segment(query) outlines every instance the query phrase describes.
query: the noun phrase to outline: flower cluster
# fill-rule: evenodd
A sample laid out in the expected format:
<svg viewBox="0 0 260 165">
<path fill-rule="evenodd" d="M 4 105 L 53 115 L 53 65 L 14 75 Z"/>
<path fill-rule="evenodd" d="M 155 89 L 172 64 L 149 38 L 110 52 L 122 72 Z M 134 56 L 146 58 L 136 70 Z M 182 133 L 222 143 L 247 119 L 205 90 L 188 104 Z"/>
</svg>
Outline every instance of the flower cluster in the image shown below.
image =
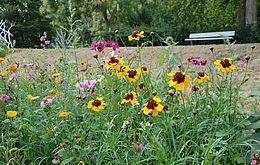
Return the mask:
<svg viewBox="0 0 260 165">
<path fill-rule="evenodd" d="M 100 52 L 103 52 L 106 46 L 112 47 L 112 50 L 115 51 L 118 49 L 119 49 L 119 43 L 115 41 L 110 41 L 100 40 L 98 41 L 92 41 L 90 48 L 92 50 Z"/>
</svg>

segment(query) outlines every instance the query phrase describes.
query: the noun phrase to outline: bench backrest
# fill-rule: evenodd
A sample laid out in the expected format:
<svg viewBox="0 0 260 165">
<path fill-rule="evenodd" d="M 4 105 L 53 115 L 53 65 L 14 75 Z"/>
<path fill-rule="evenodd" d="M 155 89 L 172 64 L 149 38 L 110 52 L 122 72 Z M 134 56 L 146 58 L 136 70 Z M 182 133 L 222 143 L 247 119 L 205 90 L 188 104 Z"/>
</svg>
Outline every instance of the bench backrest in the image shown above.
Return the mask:
<svg viewBox="0 0 260 165">
<path fill-rule="evenodd" d="M 191 33 L 189 36 L 189 38 L 205 38 L 220 37 L 226 37 L 233 36 L 235 35 L 235 31 L 224 31 L 220 32 L 214 32 L 198 33 Z"/>
</svg>

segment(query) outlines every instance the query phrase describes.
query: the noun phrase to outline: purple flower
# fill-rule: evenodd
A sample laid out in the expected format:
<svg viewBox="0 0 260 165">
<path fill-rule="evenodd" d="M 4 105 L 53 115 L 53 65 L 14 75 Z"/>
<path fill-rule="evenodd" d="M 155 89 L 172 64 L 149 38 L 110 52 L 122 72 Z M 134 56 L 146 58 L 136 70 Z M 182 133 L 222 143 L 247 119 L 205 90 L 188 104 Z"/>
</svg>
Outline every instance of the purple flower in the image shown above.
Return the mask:
<svg viewBox="0 0 260 165">
<path fill-rule="evenodd" d="M 95 92 L 95 88 L 96 80 L 94 79 L 92 80 L 84 80 L 84 82 L 80 82 L 75 85 L 76 88 L 84 92 L 85 91 L 85 87 L 88 87 L 90 89 L 91 87 L 90 95 L 91 95 Z"/>
<path fill-rule="evenodd" d="M 93 88 L 95 86 L 96 80 L 95 79 L 93 80 L 85 80 L 84 82 L 84 86 L 88 86 L 89 88 Z"/>
<path fill-rule="evenodd" d="M 200 60 L 199 63 L 199 65 L 204 66 L 207 64 L 207 60 Z"/>
<path fill-rule="evenodd" d="M 132 50 L 125 48 L 124 51 L 125 54 L 132 54 L 134 52 Z"/>
<path fill-rule="evenodd" d="M 257 165 L 257 161 L 256 160 L 252 160 L 251 165 Z"/>
<path fill-rule="evenodd" d="M 111 48 L 115 51 L 117 49 L 119 49 L 119 43 L 114 41 L 107 41 L 108 46 L 113 47 Z"/>
<path fill-rule="evenodd" d="M 10 82 L 15 78 L 16 74 L 14 73 L 12 74 L 11 74 L 8 80 L 8 82 Z"/>
<path fill-rule="evenodd" d="M 80 90 L 83 91 L 84 91 L 84 88 L 85 86 L 83 82 L 80 82 L 76 84 L 75 87 Z"/>
<path fill-rule="evenodd" d="M 133 143 L 136 150 L 136 151 L 140 153 L 143 149 L 143 142 L 142 142 L 137 141 Z"/>
<path fill-rule="evenodd" d="M 237 61 L 237 66 L 241 67 L 245 67 L 246 65 L 246 61 L 242 60 L 238 60 L 240 61 Z"/>
<path fill-rule="evenodd" d="M 107 44 L 105 40 L 101 40 L 97 42 L 96 41 L 92 41 L 90 48 L 92 50 L 102 52 L 104 49 L 106 45 Z"/>
<path fill-rule="evenodd" d="M 90 48 L 90 50 L 92 50 L 96 51 L 97 49 L 96 50 L 97 44 L 97 42 L 96 41 L 92 41 Z"/>
<path fill-rule="evenodd" d="M 4 94 L 1 96 L 0 95 L 0 100 L 5 101 L 9 100 L 10 98 L 8 95 Z"/>
</svg>

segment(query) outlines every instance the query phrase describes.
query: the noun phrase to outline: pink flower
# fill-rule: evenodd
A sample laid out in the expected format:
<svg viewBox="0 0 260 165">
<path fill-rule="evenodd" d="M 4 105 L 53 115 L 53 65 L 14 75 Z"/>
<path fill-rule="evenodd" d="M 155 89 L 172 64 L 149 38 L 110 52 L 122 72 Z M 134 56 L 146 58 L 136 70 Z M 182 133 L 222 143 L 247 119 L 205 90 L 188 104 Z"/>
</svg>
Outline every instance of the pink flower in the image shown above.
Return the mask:
<svg viewBox="0 0 260 165">
<path fill-rule="evenodd" d="M 124 51 L 125 54 L 132 54 L 134 52 L 132 50 L 128 49 L 125 48 Z"/>
<path fill-rule="evenodd" d="M 256 160 L 252 160 L 251 165 L 257 165 L 257 161 Z"/>
<path fill-rule="evenodd" d="M 133 143 L 135 148 L 137 152 L 141 152 L 143 149 L 143 142 L 142 142 L 137 141 Z"/>
<path fill-rule="evenodd" d="M 90 48 L 92 50 L 102 52 L 104 49 L 106 45 L 106 41 L 105 40 L 101 40 L 97 42 L 96 41 L 92 41 Z"/>
<path fill-rule="evenodd" d="M 4 94 L 1 96 L 0 95 L 0 100 L 5 101 L 9 100 L 10 98 L 8 95 Z"/>
<path fill-rule="evenodd" d="M 80 90 L 83 91 L 84 91 L 84 88 L 85 86 L 83 82 L 80 82 L 76 84 L 75 87 Z"/>
<path fill-rule="evenodd" d="M 84 86 L 88 86 L 89 88 L 93 88 L 95 86 L 96 80 L 94 79 L 92 80 L 84 80 Z"/>
<path fill-rule="evenodd" d="M 237 61 L 237 66 L 241 67 L 245 67 L 246 65 L 246 61 L 242 60 L 238 60 L 240 61 Z"/>
<path fill-rule="evenodd" d="M 119 49 L 119 43 L 114 41 L 108 41 L 107 44 L 111 47 L 113 47 L 111 48 L 115 51 L 117 49 Z"/>
<path fill-rule="evenodd" d="M 12 74 L 11 74 L 8 80 L 8 82 L 10 82 L 15 78 L 16 74 L 14 73 Z"/>
<path fill-rule="evenodd" d="M 54 97 L 50 96 L 48 96 L 44 98 L 43 99 L 40 104 L 42 108 L 44 108 L 52 103 L 54 99 Z"/>
</svg>

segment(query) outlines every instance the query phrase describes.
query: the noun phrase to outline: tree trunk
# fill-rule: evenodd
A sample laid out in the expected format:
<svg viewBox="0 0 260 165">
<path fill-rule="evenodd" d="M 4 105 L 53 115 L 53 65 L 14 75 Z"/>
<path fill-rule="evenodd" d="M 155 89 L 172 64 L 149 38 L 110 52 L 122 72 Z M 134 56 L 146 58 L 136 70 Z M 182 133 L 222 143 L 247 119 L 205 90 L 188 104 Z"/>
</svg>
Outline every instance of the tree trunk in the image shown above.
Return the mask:
<svg viewBox="0 0 260 165">
<path fill-rule="evenodd" d="M 257 0 L 246 0 L 246 10 L 245 15 L 246 17 L 245 22 L 246 20 L 246 25 L 250 25 L 248 26 L 253 27 L 257 24 Z"/>
<path fill-rule="evenodd" d="M 246 16 L 245 18 L 246 6 L 246 0 L 240 0 L 239 7 L 239 11 L 237 17 L 237 22 L 238 26 L 243 28 L 244 27 L 246 23 L 246 18 L 245 20 Z"/>
</svg>

